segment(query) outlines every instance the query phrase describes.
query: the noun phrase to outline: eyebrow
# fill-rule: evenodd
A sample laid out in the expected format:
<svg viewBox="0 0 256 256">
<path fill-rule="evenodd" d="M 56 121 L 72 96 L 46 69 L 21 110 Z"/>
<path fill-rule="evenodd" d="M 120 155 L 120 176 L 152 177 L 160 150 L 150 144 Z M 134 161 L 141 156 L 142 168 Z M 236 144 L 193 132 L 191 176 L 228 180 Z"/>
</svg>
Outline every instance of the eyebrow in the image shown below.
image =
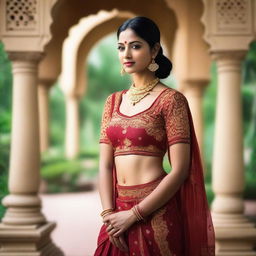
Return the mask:
<svg viewBox="0 0 256 256">
<path fill-rule="evenodd" d="M 138 41 L 133 41 L 128 44 L 137 43 L 141 43 L 142 45 L 142 42 Z M 118 44 L 123 44 L 125 43 L 118 42 Z"/>
</svg>

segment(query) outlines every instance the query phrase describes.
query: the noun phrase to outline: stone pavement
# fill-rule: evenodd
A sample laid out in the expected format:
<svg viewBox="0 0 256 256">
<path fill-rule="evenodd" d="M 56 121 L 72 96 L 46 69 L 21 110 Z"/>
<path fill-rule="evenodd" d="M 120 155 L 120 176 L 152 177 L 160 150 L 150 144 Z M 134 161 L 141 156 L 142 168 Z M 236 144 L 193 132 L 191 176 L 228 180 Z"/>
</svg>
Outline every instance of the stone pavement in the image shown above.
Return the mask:
<svg viewBox="0 0 256 256">
<path fill-rule="evenodd" d="M 99 214 L 101 211 L 100 199 L 97 191 L 92 191 L 88 192 L 71 193 L 53 194 L 41 194 L 40 197 L 41 197 L 43 206 L 42 210 L 49 221 L 57 221 L 57 228 L 53 231 L 52 236 L 53 241 L 62 249 L 66 256 L 92 256 L 96 246 L 96 242 L 99 230 L 102 224 Z M 256 214 L 256 201 L 246 201 L 245 206 L 245 214 L 255 220 Z"/>
<path fill-rule="evenodd" d="M 58 247 L 62 249 L 66 256 L 92 256 L 95 249 L 99 230 L 102 224 L 99 214 L 101 211 L 100 199 L 97 191 L 92 191 L 88 192 L 71 193 L 53 194 L 40 194 L 42 201 L 42 211 L 45 215 L 48 221 L 53 221 L 57 222 L 57 226 L 52 235 L 52 239 Z"/>
</svg>

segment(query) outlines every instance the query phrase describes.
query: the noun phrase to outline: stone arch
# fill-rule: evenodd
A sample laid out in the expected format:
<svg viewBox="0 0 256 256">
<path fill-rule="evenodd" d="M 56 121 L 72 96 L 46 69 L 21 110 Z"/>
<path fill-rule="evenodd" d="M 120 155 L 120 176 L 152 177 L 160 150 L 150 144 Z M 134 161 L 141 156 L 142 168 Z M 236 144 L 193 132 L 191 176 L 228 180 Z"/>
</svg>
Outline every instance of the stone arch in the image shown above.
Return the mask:
<svg viewBox="0 0 256 256">
<path fill-rule="evenodd" d="M 83 95 L 84 91 L 85 91 L 86 79 L 84 75 L 84 61 L 94 44 L 101 38 L 115 30 L 118 24 L 122 23 L 125 20 L 135 16 L 133 13 L 119 11 L 115 9 L 110 12 L 104 11 L 99 12 L 95 15 L 91 15 L 87 17 L 81 19 L 78 24 L 70 29 L 69 35 L 65 40 L 63 44 L 62 55 L 62 70 L 60 78 L 60 83 L 61 87 L 65 94 L 74 94 L 79 97 Z"/>
</svg>

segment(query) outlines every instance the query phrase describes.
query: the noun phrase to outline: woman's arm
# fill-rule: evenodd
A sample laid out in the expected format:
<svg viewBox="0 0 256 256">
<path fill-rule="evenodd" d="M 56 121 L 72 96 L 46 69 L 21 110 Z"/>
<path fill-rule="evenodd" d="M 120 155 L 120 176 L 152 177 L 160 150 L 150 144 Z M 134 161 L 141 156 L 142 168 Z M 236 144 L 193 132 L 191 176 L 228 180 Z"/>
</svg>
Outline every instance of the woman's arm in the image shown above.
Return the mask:
<svg viewBox="0 0 256 256">
<path fill-rule="evenodd" d="M 100 147 L 99 168 L 99 191 L 103 210 L 113 208 L 113 199 L 112 195 L 113 189 L 113 179 L 112 175 L 113 161 L 113 149 L 111 145 L 104 143 L 100 143 Z M 121 251 L 128 252 L 128 248 L 126 243 L 122 235 L 117 238 L 113 237 L 114 236 L 109 235 L 109 240 L 110 238 L 111 243 L 121 250 Z M 106 224 L 109 224 L 105 220 L 105 218 L 109 216 L 108 215 L 102 219 Z"/>
<path fill-rule="evenodd" d="M 165 204 L 177 191 L 188 176 L 188 171 L 190 160 L 190 144 L 183 144 L 179 143 L 173 145 L 169 147 L 169 152 L 172 165 L 172 171 L 167 175 L 164 178 L 152 192 L 138 204 L 140 210 L 143 216 L 149 215 L 156 210 Z"/>
<path fill-rule="evenodd" d="M 112 195 L 113 185 L 112 175 L 113 159 L 113 149 L 111 145 L 104 143 L 100 143 L 100 147 L 99 166 L 99 179 L 98 177 L 99 183 L 99 191 L 103 210 L 106 209 L 113 208 L 113 199 Z"/>
</svg>

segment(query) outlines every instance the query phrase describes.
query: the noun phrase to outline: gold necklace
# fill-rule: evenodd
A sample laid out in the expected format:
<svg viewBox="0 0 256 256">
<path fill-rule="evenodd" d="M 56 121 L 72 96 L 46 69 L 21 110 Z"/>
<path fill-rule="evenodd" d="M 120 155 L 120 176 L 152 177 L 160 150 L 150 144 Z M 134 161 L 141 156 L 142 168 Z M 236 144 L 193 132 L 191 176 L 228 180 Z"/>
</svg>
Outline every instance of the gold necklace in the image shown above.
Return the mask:
<svg viewBox="0 0 256 256">
<path fill-rule="evenodd" d="M 142 87 L 135 87 L 134 83 L 132 84 L 127 93 L 130 101 L 133 106 L 146 96 L 146 95 L 150 94 L 150 91 L 156 86 L 159 81 L 159 78 L 156 78 L 148 83 Z"/>
</svg>

